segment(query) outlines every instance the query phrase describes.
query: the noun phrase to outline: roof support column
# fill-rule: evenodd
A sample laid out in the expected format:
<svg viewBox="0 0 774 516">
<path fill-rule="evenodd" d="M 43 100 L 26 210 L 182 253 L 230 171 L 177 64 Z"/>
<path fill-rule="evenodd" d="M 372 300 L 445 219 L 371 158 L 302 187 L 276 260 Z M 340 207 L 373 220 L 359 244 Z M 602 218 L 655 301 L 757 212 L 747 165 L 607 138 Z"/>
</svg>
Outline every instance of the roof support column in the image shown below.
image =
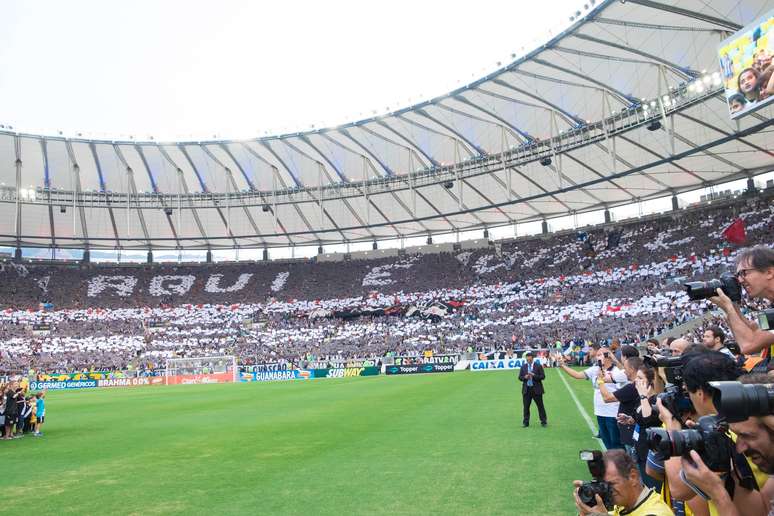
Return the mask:
<svg viewBox="0 0 774 516">
<path fill-rule="evenodd" d="M 273 205 L 272 208 L 274 223 L 274 233 L 277 233 L 278 220 L 277 213 L 277 195 L 278 169 L 272 165 L 272 201 Z"/>
<path fill-rule="evenodd" d="M 22 163 L 21 159 L 19 157 L 19 147 L 18 140 L 15 140 L 16 146 L 17 158 L 15 161 L 15 171 L 16 193 L 15 227 L 16 243 L 18 249 L 21 241 L 21 220 L 22 222 L 21 213 L 21 197 L 22 183 L 21 179 Z"/>
<path fill-rule="evenodd" d="M 408 163 L 409 171 L 408 169 L 409 184 L 411 192 L 411 201 L 412 205 L 411 210 L 411 216 L 414 217 L 416 216 L 416 206 L 417 208 L 416 199 L 416 188 L 415 183 L 416 179 L 413 172 L 414 168 L 413 161 L 413 156 L 411 152 L 411 149 L 407 147 L 408 159 Z"/>
<path fill-rule="evenodd" d="M 318 199 L 319 211 L 320 229 L 322 230 L 324 227 L 324 218 L 323 195 L 323 166 L 321 162 L 318 162 Z"/>
<path fill-rule="evenodd" d="M 366 224 L 370 225 L 370 211 L 369 189 L 367 177 L 367 162 L 365 156 L 361 156 L 362 160 L 363 168 L 362 170 L 363 174 L 363 187 L 362 192 L 366 210 Z"/>
<path fill-rule="evenodd" d="M 455 149 L 454 158 L 457 165 L 456 168 L 457 190 L 458 192 L 457 196 L 458 200 L 458 207 L 460 211 L 463 211 L 463 195 L 462 172 L 462 166 L 459 146 L 459 142 L 456 138 L 454 139 Z"/>
<path fill-rule="evenodd" d="M 557 182 L 559 189 L 563 189 L 563 183 L 562 179 L 561 166 L 557 158 L 557 154 L 555 146 L 555 139 L 558 135 L 558 124 L 556 118 L 556 111 L 551 110 L 550 125 L 550 138 L 549 143 L 553 160 L 556 164 L 557 178 Z"/>
<path fill-rule="evenodd" d="M 507 148 L 507 138 L 506 131 L 504 126 L 500 126 L 501 130 L 501 165 L 506 174 L 506 197 L 509 201 L 513 202 L 512 177 L 512 171 L 511 167 L 506 167 L 505 162 L 505 155 Z"/>
<path fill-rule="evenodd" d="M 610 135 L 607 122 L 609 116 L 614 125 L 614 119 L 612 116 L 612 111 L 607 91 L 602 89 L 602 115 L 603 113 L 602 125 L 605 137 L 605 145 L 610 155 L 611 161 L 612 175 L 615 175 L 617 171 L 617 160 L 615 146 L 615 137 Z"/>
</svg>

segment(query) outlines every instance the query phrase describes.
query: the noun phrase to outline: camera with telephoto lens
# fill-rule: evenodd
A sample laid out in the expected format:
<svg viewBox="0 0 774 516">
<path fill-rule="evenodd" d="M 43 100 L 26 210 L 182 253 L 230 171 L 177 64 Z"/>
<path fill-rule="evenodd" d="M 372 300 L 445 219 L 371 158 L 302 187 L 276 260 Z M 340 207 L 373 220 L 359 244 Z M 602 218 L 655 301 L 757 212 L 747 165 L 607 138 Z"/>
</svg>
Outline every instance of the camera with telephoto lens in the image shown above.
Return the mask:
<svg viewBox="0 0 774 516">
<path fill-rule="evenodd" d="M 665 357 L 656 358 L 645 355 L 644 362 L 648 365 L 655 368 L 663 368 L 668 385 L 663 392 L 658 395 L 663 405 L 674 417 L 681 418 L 685 415 L 690 413 L 695 412 L 692 402 L 683 387 L 682 377 L 683 361 L 682 357 Z M 652 409 L 657 412 L 657 408 L 654 404 Z"/>
<path fill-rule="evenodd" d="M 725 295 L 735 302 L 740 302 L 742 295 L 742 289 L 741 285 L 733 274 L 729 273 L 723 273 L 719 279 L 715 279 L 705 282 L 689 282 L 684 284 L 689 299 L 694 300 L 702 300 L 717 296 L 717 289 L 721 289 Z"/>
<path fill-rule="evenodd" d="M 734 443 L 727 434 L 728 428 L 727 422 L 721 416 L 704 416 L 699 419 L 696 427 L 677 431 L 671 431 L 660 428 L 647 428 L 647 442 L 650 449 L 658 453 L 665 459 L 679 456 L 690 459 L 690 451 L 695 450 L 710 470 L 719 473 L 730 472 L 734 448 Z"/>
<path fill-rule="evenodd" d="M 714 381 L 708 383 L 713 390 L 713 402 L 719 414 L 729 423 L 741 422 L 753 417 L 763 417 L 774 414 L 774 384 L 745 384 L 735 381 Z"/>
<path fill-rule="evenodd" d="M 578 497 L 582 503 L 587 506 L 592 507 L 596 505 L 596 495 L 599 495 L 604 505 L 608 510 L 612 510 L 614 506 L 611 487 L 609 483 L 603 480 L 605 472 L 605 466 L 601 451 L 597 450 L 584 450 L 580 452 L 580 459 L 586 461 L 591 475 L 594 480 L 583 483 L 578 489 Z"/>
<path fill-rule="evenodd" d="M 759 328 L 766 331 L 774 329 L 774 309 L 767 309 L 757 313 L 757 320 Z"/>
</svg>

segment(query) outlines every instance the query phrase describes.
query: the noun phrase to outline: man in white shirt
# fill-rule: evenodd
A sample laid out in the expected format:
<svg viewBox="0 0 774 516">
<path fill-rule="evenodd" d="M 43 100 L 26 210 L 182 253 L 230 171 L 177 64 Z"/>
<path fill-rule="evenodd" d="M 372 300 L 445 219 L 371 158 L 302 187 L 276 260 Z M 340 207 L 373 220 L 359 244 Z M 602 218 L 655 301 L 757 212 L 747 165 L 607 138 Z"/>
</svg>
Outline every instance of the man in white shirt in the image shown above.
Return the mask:
<svg viewBox="0 0 774 516">
<path fill-rule="evenodd" d="M 596 361 L 594 365 L 583 371 L 578 371 L 568 367 L 560 355 L 560 368 L 575 379 L 590 380 L 594 387 L 594 412 L 597 418 L 600 436 L 606 449 L 623 448 L 620 439 L 616 417 L 618 412 L 619 403 L 606 403 L 599 390 L 599 384 L 603 382 L 610 393 L 614 392 L 627 381 L 625 372 L 615 366 L 612 359 L 612 354 L 609 348 L 601 347 L 595 353 Z"/>
</svg>

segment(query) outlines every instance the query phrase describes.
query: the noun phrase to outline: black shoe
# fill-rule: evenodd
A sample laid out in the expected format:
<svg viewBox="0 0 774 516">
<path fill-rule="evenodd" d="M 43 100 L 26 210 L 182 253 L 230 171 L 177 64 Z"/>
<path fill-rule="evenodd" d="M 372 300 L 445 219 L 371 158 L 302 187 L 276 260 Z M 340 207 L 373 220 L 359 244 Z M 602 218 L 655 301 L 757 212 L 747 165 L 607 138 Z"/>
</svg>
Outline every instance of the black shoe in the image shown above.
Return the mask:
<svg viewBox="0 0 774 516">
<path fill-rule="evenodd" d="M 528 423 L 523 423 L 523 427 L 525 428 L 530 426 L 529 425 Z"/>
<path fill-rule="evenodd" d="M 544 427 L 546 427 L 547 426 L 547 422 L 541 422 L 541 426 Z"/>
</svg>

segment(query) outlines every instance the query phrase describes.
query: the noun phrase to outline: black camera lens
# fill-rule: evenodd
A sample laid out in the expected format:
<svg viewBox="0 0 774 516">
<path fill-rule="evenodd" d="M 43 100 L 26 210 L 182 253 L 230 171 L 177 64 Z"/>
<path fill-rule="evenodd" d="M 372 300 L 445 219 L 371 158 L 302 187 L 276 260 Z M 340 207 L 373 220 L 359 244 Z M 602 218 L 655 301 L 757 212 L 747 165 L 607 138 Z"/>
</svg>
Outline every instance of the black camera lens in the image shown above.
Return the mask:
<svg viewBox="0 0 774 516">
<path fill-rule="evenodd" d="M 741 285 L 738 281 L 735 276 L 729 273 L 724 273 L 719 279 L 715 279 L 705 282 L 689 282 L 684 284 L 687 294 L 691 300 L 703 300 L 717 295 L 717 289 L 721 289 L 725 295 L 735 302 L 741 301 L 741 293 L 742 295 Z"/>
<path fill-rule="evenodd" d="M 734 381 L 709 382 L 713 390 L 713 402 L 720 415 L 729 423 L 741 422 L 751 417 L 761 417 L 774 414 L 774 384 L 753 384 L 747 385 Z"/>
</svg>

